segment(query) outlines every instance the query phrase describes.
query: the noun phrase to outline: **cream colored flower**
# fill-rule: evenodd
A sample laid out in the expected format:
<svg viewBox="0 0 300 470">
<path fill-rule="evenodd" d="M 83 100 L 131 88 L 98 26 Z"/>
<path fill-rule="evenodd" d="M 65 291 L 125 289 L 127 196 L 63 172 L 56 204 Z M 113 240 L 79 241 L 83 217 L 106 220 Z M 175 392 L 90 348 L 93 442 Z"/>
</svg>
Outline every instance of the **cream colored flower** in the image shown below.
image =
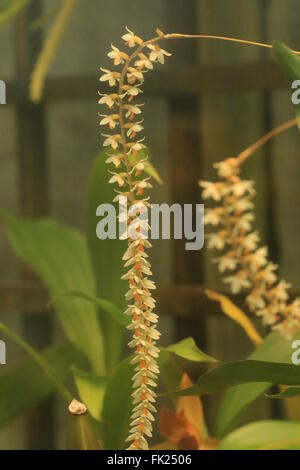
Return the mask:
<svg viewBox="0 0 300 470">
<path fill-rule="evenodd" d="M 220 178 L 229 178 L 234 175 L 235 175 L 238 169 L 238 160 L 235 158 L 229 158 L 224 161 L 217 163 L 216 162 L 213 166 L 218 170 L 218 174 Z"/>
<path fill-rule="evenodd" d="M 108 164 L 111 163 L 117 168 L 119 168 L 120 167 L 123 156 L 122 154 L 117 154 L 119 155 L 108 155 L 110 156 L 106 159 L 106 163 Z"/>
<path fill-rule="evenodd" d="M 130 48 L 135 47 L 136 44 L 141 45 L 143 44 L 143 40 L 140 37 L 136 36 L 126 25 L 126 29 L 127 33 L 122 36 L 122 38 Z"/>
<path fill-rule="evenodd" d="M 131 119 L 131 120 L 134 119 L 135 115 L 140 115 L 142 112 L 140 108 L 142 106 L 141 104 L 137 105 L 128 104 L 123 106 L 126 111 L 125 117 Z"/>
<path fill-rule="evenodd" d="M 269 298 L 271 298 L 284 302 L 288 299 L 288 289 L 290 289 L 291 285 L 285 281 L 281 280 L 278 285 L 269 290 L 267 294 Z"/>
<path fill-rule="evenodd" d="M 205 210 L 204 221 L 205 224 L 209 224 L 215 226 L 217 226 L 221 221 L 224 214 L 224 211 L 222 207 L 218 207 L 211 209 L 207 209 Z"/>
<path fill-rule="evenodd" d="M 231 270 L 231 271 L 236 269 L 238 265 L 238 259 L 234 258 L 235 254 L 233 252 L 229 252 L 225 254 L 225 255 L 215 259 L 216 260 L 213 261 L 218 262 L 218 266 L 219 272 L 223 273 L 227 270 Z"/>
<path fill-rule="evenodd" d="M 100 98 L 98 103 L 101 104 L 106 104 L 110 109 L 114 106 L 118 99 L 118 94 L 103 94 L 99 93 L 102 98 Z"/>
<path fill-rule="evenodd" d="M 258 309 L 262 309 L 264 308 L 266 304 L 264 299 L 263 296 L 263 292 L 258 289 L 253 289 L 250 294 L 246 297 L 246 300 L 249 306 L 252 311 L 256 311 Z"/>
<path fill-rule="evenodd" d="M 137 55 L 139 56 L 138 60 L 135 61 L 135 66 L 142 70 L 142 69 L 147 68 L 145 69 L 151 70 L 153 69 L 153 65 L 151 61 L 145 54 L 141 53 Z"/>
<path fill-rule="evenodd" d="M 144 129 L 142 125 L 141 124 L 142 121 L 131 124 L 128 124 L 128 129 L 126 135 L 131 138 L 135 138 L 136 134 Z"/>
<path fill-rule="evenodd" d="M 157 44 L 149 44 L 147 47 L 151 50 L 149 58 L 152 62 L 156 62 L 157 61 L 161 63 L 162 64 L 164 64 L 165 58 L 165 56 L 171 56 L 171 53 L 169 53 L 163 49 L 156 43 Z"/>
<path fill-rule="evenodd" d="M 126 60 L 128 59 L 128 55 L 126 53 L 122 52 L 116 47 L 112 44 L 111 43 L 112 50 L 107 54 L 109 58 L 110 58 L 114 61 L 114 65 L 116 65 L 123 64 L 125 60 Z"/>
<path fill-rule="evenodd" d="M 208 237 L 208 248 L 211 249 L 216 248 L 214 249 L 220 250 L 224 249 L 226 242 L 226 237 L 227 233 L 226 230 L 222 230 L 216 233 L 208 234 L 207 239 Z"/>
<path fill-rule="evenodd" d="M 241 180 L 236 183 L 231 186 L 230 185 L 230 190 L 236 197 L 240 197 L 247 193 L 251 195 L 255 195 L 254 183 L 253 181 L 249 181 Z"/>
<path fill-rule="evenodd" d="M 101 72 L 102 70 L 104 73 L 100 78 L 100 80 L 101 82 L 108 81 L 110 86 L 112 87 L 116 85 L 117 81 L 118 83 L 120 79 L 120 73 L 118 72 L 113 71 L 113 72 L 107 69 L 101 68 Z"/>
<path fill-rule="evenodd" d="M 133 153 L 137 154 L 140 150 L 144 149 L 147 147 L 141 142 L 145 139 L 142 139 L 136 142 L 131 142 L 127 143 L 127 147 L 129 148 L 129 154 L 133 152 Z"/>
<path fill-rule="evenodd" d="M 236 197 L 231 205 L 229 205 L 229 210 L 232 211 L 239 213 L 246 212 L 244 211 L 252 210 L 254 207 L 254 205 L 252 201 L 248 196 L 246 196 L 236 199 Z"/>
<path fill-rule="evenodd" d="M 253 213 L 251 212 L 249 212 L 242 215 L 238 216 L 237 215 L 234 219 L 235 223 L 235 227 L 246 232 L 250 231 L 252 228 L 252 223 L 255 219 L 255 217 Z"/>
<path fill-rule="evenodd" d="M 121 135 L 119 134 L 112 135 L 102 134 L 106 139 L 104 141 L 103 146 L 105 147 L 110 146 L 115 150 L 118 148 L 120 140 L 121 140 Z"/>
<path fill-rule="evenodd" d="M 105 115 L 100 114 L 101 118 L 102 117 L 104 118 L 100 121 L 100 125 L 108 125 L 110 129 L 114 129 L 118 123 L 119 118 L 119 114 Z"/>
<path fill-rule="evenodd" d="M 252 251 L 254 251 L 257 247 L 258 242 L 259 244 L 260 238 L 257 232 L 254 232 L 241 237 L 240 236 L 240 241 L 241 245 L 247 250 Z"/>
<path fill-rule="evenodd" d="M 141 82 L 145 81 L 144 80 L 143 73 L 139 70 L 133 67 L 128 67 L 128 71 L 127 76 L 129 83 L 133 83 L 137 80 L 139 80 Z"/>
<path fill-rule="evenodd" d="M 117 184 L 121 187 L 125 184 L 126 178 L 126 173 L 111 173 L 114 175 L 110 178 L 109 183 L 113 184 L 114 183 L 119 183 Z"/>
<path fill-rule="evenodd" d="M 225 188 L 224 184 L 219 182 L 215 183 L 203 181 L 200 182 L 200 187 L 204 188 L 202 195 L 203 199 L 212 199 L 215 201 L 220 201 L 224 193 Z"/>
<path fill-rule="evenodd" d="M 228 284 L 230 284 L 230 288 L 232 293 L 235 294 L 239 293 L 243 289 L 251 287 L 251 284 L 247 278 L 247 274 L 245 271 L 241 270 L 236 274 L 235 275 L 224 278 L 224 282 Z"/>
</svg>

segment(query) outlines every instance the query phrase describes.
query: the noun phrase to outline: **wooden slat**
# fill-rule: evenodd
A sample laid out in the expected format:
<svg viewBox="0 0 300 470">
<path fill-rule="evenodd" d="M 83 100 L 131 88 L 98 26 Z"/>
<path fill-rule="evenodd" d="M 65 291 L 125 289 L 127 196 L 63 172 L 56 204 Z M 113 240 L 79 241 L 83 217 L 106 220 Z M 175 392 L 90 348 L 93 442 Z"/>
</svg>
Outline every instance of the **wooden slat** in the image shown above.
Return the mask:
<svg viewBox="0 0 300 470">
<path fill-rule="evenodd" d="M 16 108 L 16 126 L 17 140 L 19 207 L 21 214 L 31 217 L 40 217 L 48 214 L 49 210 L 48 185 L 47 150 L 45 108 L 43 104 L 34 106 L 27 101 L 18 101 Z M 15 24 L 15 47 L 16 69 L 19 83 L 24 83 L 28 81 L 42 44 L 42 30 L 31 32 L 30 25 L 42 12 L 41 1 L 30 4 L 18 17 Z M 25 436 L 28 449 L 50 449 L 55 447 L 54 416 L 54 399 L 49 397 L 27 415 Z M 53 342 L 52 317 L 42 310 L 35 316 L 28 307 L 23 318 L 23 332 L 26 339 L 37 349 L 46 347 Z M 31 281 L 35 279 L 34 275 L 26 266 L 22 266 L 22 280 Z"/>
<path fill-rule="evenodd" d="M 171 67 L 152 72 L 146 78 L 143 94 L 151 96 L 161 96 L 168 98 L 180 96 L 197 96 L 204 93 L 238 93 L 250 91 L 276 90 L 287 86 L 287 82 L 276 62 L 265 62 L 263 63 L 222 65 L 210 66 L 185 65 L 179 68 Z M 99 85 L 99 76 L 70 76 L 53 78 L 46 80 L 44 94 L 44 102 L 63 102 L 79 100 L 95 100 L 100 87 L 104 92 L 109 91 L 103 84 Z M 7 80 L 7 105 L 14 105 L 28 101 L 28 92 L 29 86 L 28 81 L 11 81 Z"/>
</svg>

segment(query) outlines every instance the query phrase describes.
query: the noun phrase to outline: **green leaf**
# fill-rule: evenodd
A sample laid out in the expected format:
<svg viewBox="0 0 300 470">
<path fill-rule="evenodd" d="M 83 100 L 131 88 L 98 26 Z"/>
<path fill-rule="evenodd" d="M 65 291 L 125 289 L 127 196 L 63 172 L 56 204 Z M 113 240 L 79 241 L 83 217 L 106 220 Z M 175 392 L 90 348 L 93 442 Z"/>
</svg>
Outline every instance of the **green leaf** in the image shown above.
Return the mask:
<svg viewBox="0 0 300 470">
<path fill-rule="evenodd" d="M 68 450 L 102 450 L 101 445 L 101 439 L 99 431 L 94 425 L 94 422 L 88 414 L 83 415 L 75 416 L 69 415 L 69 419 L 68 440 L 67 446 Z"/>
<path fill-rule="evenodd" d="M 246 361 L 230 362 L 216 367 L 205 373 L 200 377 L 194 386 L 183 390 L 179 390 L 171 392 L 172 396 L 206 395 L 218 392 L 235 385 L 256 382 L 263 382 L 269 384 L 300 385 L 300 371 L 299 367 L 294 365 L 259 361 L 252 361 L 248 360 Z"/>
<path fill-rule="evenodd" d="M 172 345 L 165 348 L 164 349 L 175 354 L 180 357 L 193 362 L 217 362 L 216 359 L 209 356 L 200 350 L 197 346 L 193 338 L 189 337 L 182 340 L 177 343 Z"/>
<path fill-rule="evenodd" d="M 41 372 L 41 368 L 34 360 L 30 358 L 15 366 L 4 366 L 0 368 L 0 427 L 2 427 L 20 415 L 26 412 L 47 396 L 54 391 L 53 385 L 46 375 Z M 70 376 L 70 365 L 75 364 L 82 365 L 84 361 L 81 354 L 68 343 L 63 345 L 57 345 L 42 351 L 41 354 L 45 362 L 54 370 L 56 375 L 61 382 L 65 382 Z"/>
<path fill-rule="evenodd" d="M 131 356 L 122 362 L 117 368 L 108 383 L 105 393 L 103 403 L 102 419 L 104 424 L 103 429 L 103 440 L 104 448 L 109 450 L 113 449 L 117 450 L 125 448 L 125 439 L 127 438 L 129 431 L 130 418 L 132 410 L 132 379 L 134 372 L 134 365 L 130 364 Z"/>
<path fill-rule="evenodd" d="M 222 440 L 218 448 L 220 450 L 269 450 L 300 449 L 300 423 L 296 422 L 293 422 L 274 420 L 268 421 L 261 421 L 250 424 L 240 428 L 230 434 Z"/>
<path fill-rule="evenodd" d="M 48 379 L 60 394 L 67 404 L 69 404 L 73 398 L 70 392 L 64 387 L 63 383 L 57 375 L 55 371 L 52 367 L 48 365 L 47 361 L 44 359 L 43 355 L 38 352 L 30 346 L 30 345 L 14 332 L 4 325 L 0 323 L 0 329 L 6 336 L 12 340 L 19 346 L 27 352 L 35 362 L 42 370 L 44 372 Z"/>
<path fill-rule="evenodd" d="M 108 300 L 97 297 L 91 296 L 81 292 L 77 291 L 70 291 L 62 294 L 62 296 L 71 296 L 83 299 L 96 305 L 110 315 L 117 322 L 121 325 L 127 327 L 130 323 L 130 319 L 126 316 L 122 310 L 117 307 L 111 302 Z"/>
<path fill-rule="evenodd" d="M 56 298 L 55 304 L 59 320 L 66 335 L 73 345 L 82 351 L 88 358 L 95 372 L 101 375 L 105 375 L 104 344 L 95 306 L 83 300 L 69 297 L 62 298 L 61 294 L 66 291 L 73 290 L 78 290 L 90 295 L 95 296 L 95 287 L 85 240 L 79 232 L 62 226 L 51 220 L 28 220 L 1 213 L 9 240 L 16 254 L 23 262 L 31 267 L 41 278 L 50 291 L 51 297 Z"/>
<path fill-rule="evenodd" d="M 103 401 L 105 390 L 107 383 L 107 378 L 98 376 L 90 372 L 84 371 L 74 367 L 72 369 L 79 394 L 82 401 L 87 407 L 88 411 L 92 417 L 96 420 L 100 420 L 101 418 Z"/>
<path fill-rule="evenodd" d="M 274 394 L 269 394 L 265 393 L 265 396 L 271 399 L 288 399 L 298 397 L 300 396 L 300 387 L 289 387 L 284 390 L 283 389 L 280 393 Z"/>
<path fill-rule="evenodd" d="M 288 47 L 284 44 L 280 42 L 276 41 L 273 45 L 274 52 L 279 62 L 289 81 L 291 95 L 294 93 L 295 89 L 292 89 L 292 83 L 296 80 L 300 80 L 300 57 L 296 54 Z M 299 129 L 300 131 L 300 105 L 294 105 Z"/>
<path fill-rule="evenodd" d="M 31 0 L 1 0 L 0 5 L 0 27 L 4 25 L 15 18 L 15 16 L 19 13 L 29 4 Z"/>
<path fill-rule="evenodd" d="M 232 388 L 226 392 L 219 408 L 216 423 L 216 436 L 222 437 L 235 428 L 249 405 L 261 395 L 262 395 L 269 385 L 265 383 L 253 383 Z M 261 345 L 250 355 L 248 359 L 253 360 L 257 360 L 286 363 L 290 363 L 291 359 L 291 342 L 285 339 L 277 332 L 273 332 L 266 337 Z"/>
</svg>

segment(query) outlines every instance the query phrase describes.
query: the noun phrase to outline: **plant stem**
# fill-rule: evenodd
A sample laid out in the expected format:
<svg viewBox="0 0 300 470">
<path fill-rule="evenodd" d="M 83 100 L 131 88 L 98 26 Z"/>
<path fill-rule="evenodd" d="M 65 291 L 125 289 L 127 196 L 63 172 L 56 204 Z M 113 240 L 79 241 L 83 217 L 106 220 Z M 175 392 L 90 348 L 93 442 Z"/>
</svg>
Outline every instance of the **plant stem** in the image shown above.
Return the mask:
<svg viewBox="0 0 300 470">
<path fill-rule="evenodd" d="M 293 119 L 288 121 L 282 124 L 269 132 L 262 137 L 253 144 L 241 152 L 237 157 L 238 160 L 240 165 L 255 152 L 273 138 L 279 135 L 285 131 L 288 130 L 296 125 L 297 125 L 297 119 L 295 118 Z"/>
</svg>

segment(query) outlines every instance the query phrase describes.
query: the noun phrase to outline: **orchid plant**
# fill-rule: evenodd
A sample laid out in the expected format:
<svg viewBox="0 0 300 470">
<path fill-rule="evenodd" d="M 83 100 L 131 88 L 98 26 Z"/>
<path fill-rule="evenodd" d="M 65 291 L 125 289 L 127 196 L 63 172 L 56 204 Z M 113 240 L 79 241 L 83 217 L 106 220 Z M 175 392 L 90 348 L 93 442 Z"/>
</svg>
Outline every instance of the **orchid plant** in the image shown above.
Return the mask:
<svg viewBox="0 0 300 470">
<path fill-rule="evenodd" d="M 241 169 L 244 162 L 253 152 L 271 138 L 298 123 L 296 119 L 271 132 L 239 155 L 216 164 L 219 179 L 215 182 L 201 182 L 203 200 L 211 199 L 218 205 L 206 211 L 206 221 L 215 231 L 208 236 L 208 247 L 223 251 L 216 259 L 220 272 L 231 274 L 223 279 L 234 294 L 248 288 L 246 300 L 249 309 L 262 318 L 265 325 L 271 325 L 274 332 L 262 339 L 247 316 L 225 296 L 208 289 L 207 296 L 219 302 L 224 313 L 241 325 L 255 345 L 255 350 L 248 360 L 222 364 L 201 351 L 191 337 L 162 349 L 157 343 L 160 336 L 154 298 L 151 292 L 156 289 L 147 252 L 152 244 L 142 236 L 143 226 L 137 215 L 151 204 L 148 190 L 152 188 L 151 176 L 158 176 L 148 160 L 148 150 L 141 135 L 143 127 L 141 95 L 145 76 L 157 64 L 163 64 L 170 54 L 160 46 L 162 41 L 176 39 L 206 39 L 227 41 L 272 49 L 272 45 L 218 36 L 165 33 L 158 29 L 154 38 L 145 41 L 128 28 L 122 38 L 126 47 L 124 51 L 112 45 L 108 55 L 116 69 L 101 68 L 100 80 L 103 86 L 108 85 L 108 93 L 101 91 L 99 101 L 106 109 L 100 113 L 100 125 L 109 128 L 103 133 L 105 149 L 96 160 L 90 183 L 88 207 L 88 230 L 86 236 L 50 221 L 26 221 L 5 213 L 1 214 L 10 242 L 18 257 L 37 273 L 47 286 L 68 345 L 39 353 L 1 323 L 0 330 L 25 349 L 31 358 L 30 362 L 11 373 L 0 376 L 0 425 L 6 423 L 55 389 L 61 394 L 75 420 L 87 418 L 94 437 L 93 448 L 144 450 L 151 448 L 155 416 L 161 397 L 172 398 L 175 410 L 160 408 L 160 432 L 165 441 L 159 448 L 171 445 L 176 448 L 204 449 L 227 448 L 259 448 L 273 444 L 272 428 L 278 429 L 276 445 L 280 448 L 291 448 L 291 443 L 283 440 L 300 432 L 299 423 L 269 421 L 250 424 L 251 428 L 236 430 L 242 413 L 254 399 L 265 393 L 269 384 L 289 386 L 275 398 L 296 397 L 300 395 L 299 369 L 290 363 L 290 339 L 299 333 L 300 299 L 288 303 L 287 282 L 277 280 L 276 266 L 267 259 L 267 247 L 259 247 L 259 234 L 253 229 L 254 215 L 254 182 L 241 179 Z M 95 209 L 102 198 L 122 204 L 126 209 L 124 236 L 111 245 L 95 239 Z M 210 432 L 207 428 L 200 396 L 225 391 L 216 424 Z M 278 43 L 274 50 L 290 76 L 300 75 L 300 62 L 296 54 Z M 214 366 L 192 382 L 176 358 L 197 363 L 207 363 Z M 125 327 L 133 333 L 128 345 L 134 352 L 121 361 L 121 344 Z M 72 371 L 77 392 L 71 393 L 66 383 Z M 121 296 L 120 278 L 129 283 L 124 302 Z M 74 2 L 66 1 L 61 20 L 65 21 Z M 15 390 L 16 379 L 26 399 L 18 405 L 19 390 Z M 299 438 L 292 445 L 300 448 Z"/>
<path fill-rule="evenodd" d="M 229 284 L 232 292 L 236 294 L 244 288 L 252 288 L 246 300 L 251 310 L 262 317 L 265 325 L 271 325 L 289 337 L 293 337 L 300 325 L 300 299 L 287 303 L 287 289 L 289 285 L 284 281 L 276 282 L 275 265 L 267 260 L 267 247 L 258 248 L 259 236 L 256 231 L 252 231 L 253 211 L 254 182 L 241 179 L 239 175 L 246 154 L 242 154 L 237 158 L 229 158 L 215 166 L 222 181 L 214 183 L 200 181 L 203 192 L 203 199 L 210 199 L 223 204 L 206 211 L 205 222 L 221 229 L 209 236 L 208 247 L 223 250 L 228 247 L 228 251 L 216 260 L 221 272 L 230 271 L 236 273 L 225 278 L 224 282 Z M 100 125 L 109 127 L 113 134 L 104 134 L 104 147 L 110 147 L 116 152 L 108 154 L 107 162 L 115 167 L 109 182 L 118 185 L 116 200 L 125 200 L 126 208 L 140 204 L 149 206 L 149 197 L 145 197 L 144 191 L 152 186 L 147 175 L 140 179 L 136 179 L 144 169 L 144 161 L 131 162 L 130 156 L 144 148 L 144 139 L 136 136 L 143 130 L 141 115 L 141 104 L 135 104 L 134 99 L 140 96 L 145 74 L 157 63 L 164 64 L 165 58 L 172 55 L 160 47 L 161 40 L 180 38 L 205 38 L 244 42 L 232 39 L 198 35 L 165 34 L 157 28 L 157 37 L 145 41 L 128 28 L 122 38 L 128 47 L 134 49 L 131 54 L 122 51 L 113 45 L 108 57 L 113 60 L 114 66 L 122 66 L 120 71 L 102 69 L 101 82 L 108 82 L 109 86 L 115 90 L 108 94 L 102 94 L 99 103 L 107 106 L 112 113 L 101 115 Z M 132 301 L 125 312 L 132 318 L 128 328 L 134 331 L 133 339 L 128 346 L 135 348 L 135 353 L 132 361 L 136 366 L 133 384 L 135 390 L 133 394 L 134 404 L 129 441 L 132 442 L 130 449 L 148 449 L 146 437 L 151 437 L 155 397 L 152 387 L 156 387 L 156 381 L 159 370 L 156 359 L 160 350 L 154 345 L 160 335 L 156 327 L 157 315 L 152 312 L 156 303 L 149 292 L 156 287 L 147 277 L 152 274 L 145 249 L 151 247 L 150 242 L 141 237 L 129 237 L 127 250 L 124 255 L 125 267 L 130 267 L 129 271 L 121 277 L 129 282 L 129 290 L 126 295 L 126 301 Z M 134 216 L 127 219 L 128 226 L 134 222 Z M 267 47 L 271 46 L 252 42 L 251 44 Z M 141 233 L 143 228 L 139 226 L 135 229 Z"/>
</svg>

